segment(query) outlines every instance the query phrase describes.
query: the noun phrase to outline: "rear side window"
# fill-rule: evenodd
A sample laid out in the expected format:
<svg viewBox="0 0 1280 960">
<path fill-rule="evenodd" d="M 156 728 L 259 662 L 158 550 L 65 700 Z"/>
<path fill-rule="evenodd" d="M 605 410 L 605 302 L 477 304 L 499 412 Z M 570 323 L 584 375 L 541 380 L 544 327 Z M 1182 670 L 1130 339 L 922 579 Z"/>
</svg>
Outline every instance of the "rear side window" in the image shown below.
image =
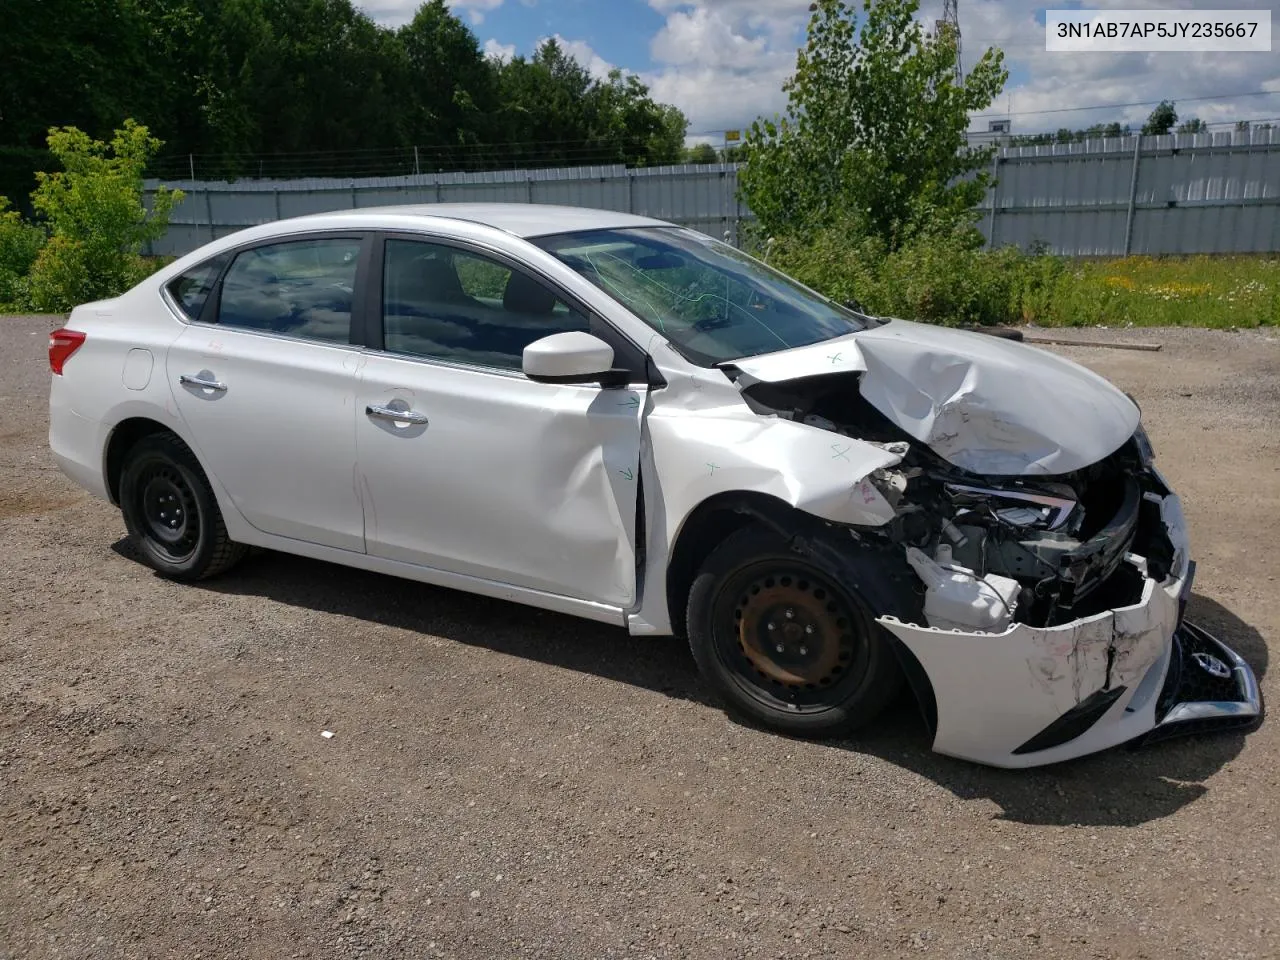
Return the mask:
<svg viewBox="0 0 1280 960">
<path fill-rule="evenodd" d="M 227 259 L 225 254 L 213 258 L 198 265 L 170 281 L 166 288 L 174 301 L 189 320 L 197 320 L 212 289 Z"/>
<path fill-rule="evenodd" d="M 296 337 L 338 343 L 349 343 L 355 280 L 361 243 L 358 238 L 326 238 L 291 241 L 251 248 L 236 255 L 222 282 L 217 319 L 220 325 L 278 333 Z"/>
</svg>

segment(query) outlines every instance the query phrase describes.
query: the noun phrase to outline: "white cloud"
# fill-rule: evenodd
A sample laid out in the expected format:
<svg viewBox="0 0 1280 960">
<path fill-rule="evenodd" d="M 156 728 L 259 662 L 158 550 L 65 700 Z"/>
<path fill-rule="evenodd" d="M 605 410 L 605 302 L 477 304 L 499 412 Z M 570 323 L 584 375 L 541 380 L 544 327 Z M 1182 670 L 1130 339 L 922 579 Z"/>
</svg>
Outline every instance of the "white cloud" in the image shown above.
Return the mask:
<svg viewBox="0 0 1280 960">
<path fill-rule="evenodd" d="M 1211 100 L 1196 99 L 1268 89 L 1271 82 L 1280 90 L 1280 64 L 1272 53 L 1046 53 L 1044 27 L 1035 17 L 1045 4 L 1036 0 L 966 0 L 960 11 L 963 60 L 969 69 L 988 46 L 1000 46 L 1014 77 L 988 115 L 1011 112 L 1014 132 L 1084 128 L 1093 124 L 1117 122 L 1139 128 L 1155 104 L 1146 102 L 1133 106 L 1104 106 L 1173 99 L 1183 120 L 1194 115 L 1210 123 L 1280 115 L 1280 96 L 1232 96 Z M 1245 5 L 1236 0 L 1090 0 L 1089 8 L 1152 8 L 1237 9 Z M 1257 8 L 1271 7 L 1273 23 L 1280 21 L 1280 3 L 1273 0 Z M 933 18 L 942 5 L 936 2 L 922 12 Z M 975 128 L 986 129 L 985 117 L 974 123 Z"/>
<path fill-rule="evenodd" d="M 564 52 L 570 56 L 583 66 L 594 79 L 606 79 L 611 70 L 615 69 L 615 65 L 604 59 L 587 43 L 581 40 L 570 40 L 557 33 L 547 37 L 540 37 L 533 48 L 538 49 L 547 39 L 554 39 Z"/>
<path fill-rule="evenodd" d="M 398 27 L 410 22 L 424 0 L 356 0 L 357 5 L 377 22 L 386 26 Z M 497 9 L 505 0 L 447 0 L 448 5 L 453 11 L 465 13 L 472 24 L 478 25 L 483 22 L 485 13 Z"/>
<path fill-rule="evenodd" d="M 642 76 L 656 99 L 678 105 L 690 119 L 690 130 L 695 134 L 746 127 L 757 116 L 778 113 L 787 103 L 781 85 L 794 67 L 795 49 L 808 14 L 808 0 L 649 0 L 650 6 L 667 17 L 664 25 L 650 42 L 650 55 L 658 67 Z"/>
<path fill-rule="evenodd" d="M 765 51 L 768 41 L 762 36 L 747 37 L 735 31 L 733 23 L 721 13 L 707 8 L 697 8 L 690 12 L 678 11 L 671 14 L 663 27 L 650 43 L 650 52 L 655 60 L 675 66 L 714 67 L 735 68 L 759 58 Z"/>
<path fill-rule="evenodd" d="M 988 115 L 1012 114 L 1014 132 L 1086 127 L 1094 123 L 1115 121 L 1139 126 L 1152 105 L 1053 112 L 1068 108 L 1173 98 L 1182 117 L 1197 116 L 1210 122 L 1256 117 L 1280 117 L 1280 59 L 1273 54 L 1230 54 L 1046 53 L 1044 26 L 1035 19 L 1048 0 L 962 0 L 960 11 L 964 63 L 970 69 L 987 46 L 1000 46 L 1013 76 L 998 102 L 974 120 L 974 128 L 985 129 Z M 647 0 L 665 21 L 649 42 L 653 68 L 640 73 L 656 99 L 678 105 L 690 119 L 690 130 L 697 135 L 746 128 L 756 116 L 770 116 L 786 108 L 781 85 L 794 69 L 795 53 L 809 16 L 809 0 Z M 1274 29 L 1280 29 L 1280 0 L 1089 0 L 1086 6 L 1100 8 L 1272 9 Z M 375 19 L 392 25 L 408 21 L 422 0 L 358 0 Z M 612 66 L 583 40 L 567 40 L 558 32 L 554 37 L 595 76 L 604 77 Z M 450 7 L 474 20 L 501 6 L 503 0 L 450 0 Z M 930 28 L 941 10 L 943 0 L 924 0 L 920 17 Z M 1266 89 L 1275 95 L 1196 101 L 1185 99 Z M 540 4 L 564 24 L 572 22 L 570 4 Z M 492 40 L 485 43 L 486 54 L 509 56 L 516 46 Z"/>
<path fill-rule="evenodd" d="M 485 13 L 496 9 L 502 5 L 503 0 L 447 0 L 450 10 L 465 10 L 473 25 L 478 25 L 483 22 Z"/>
<path fill-rule="evenodd" d="M 502 44 L 493 38 L 489 38 L 484 43 L 482 48 L 485 56 L 503 62 L 511 60 L 516 55 L 516 46 L 513 44 Z"/>
<path fill-rule="evenodd" d="M 1047 4 L 1042 0 L 964 0 L 960 12 L 964 64 L 970 69 L 988 46 L 1000 46 L 1013 77 L 995 104 L 974 121 L 974 128 L 985 129 L 988 117 L 1012 112 L 1014 132 L 1086 126 L 1113 121 L 1140 126 L 1153 105 L 1062 111 L 1067 108 L 1183 98 L 1177 107 L 1181 117 L 1197 116 L 1209 122 L 1255 117 L 1280 117 L 1280 60 L 1272 54 L 1237 54 L 1046 53 L 1044 27 L 1035 17 Z M 808 0 L 649 0 L 649 5 L 667 19 L 649 46 L 656 68 L 643 76 L 658 99 L 677 104 L 690 118 L 694 133 L 745 127 L 754 117 L 782 111 L 787 103 L 780 86 L 794 68 L 795 50 L 808 17 Z M 1251 5 L 1235 0 L 1090 0 L 1087 6 L 1101 8 L 1151 8 L 1236 9 Z M 925 0 L 919 17 L 931 29 L 942 9 L 942 0 Z M 1277 96 L 1230 97 L 1217 100 L 1188 99 L 1263 90 L 1277 90 Z M 1271 8 L 1274 24 L 1280 24 L 1280 0 L 1269 0 L 1257 9 Z"/>
<path fill-rule="evenodd" d="M 706 134 L 732 129 L 745 129 L 758 116 L 772 116 L 785 108 L 786 98 L 781 89 L 781 84 L 790 71 L 789 67 L 779 70 L 757 71 L 733 75 L 723 70 L 709 68 L 667 70 L 641 75 L 642 80 L 649 86 L 651 95 L 656 101 L 678 105 L 689 119 L 691 134 Z"/>
</svg>

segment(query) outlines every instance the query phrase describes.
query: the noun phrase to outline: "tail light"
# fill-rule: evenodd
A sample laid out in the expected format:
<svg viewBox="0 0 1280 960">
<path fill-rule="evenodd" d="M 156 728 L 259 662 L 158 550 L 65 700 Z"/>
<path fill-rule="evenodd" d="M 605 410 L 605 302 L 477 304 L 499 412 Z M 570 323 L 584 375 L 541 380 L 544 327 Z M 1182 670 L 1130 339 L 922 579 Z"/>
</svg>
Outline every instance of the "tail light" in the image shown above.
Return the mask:
<svg viewBox="0 0 1280 960">
<path fill-rule="evenodd" d="M 79 349 L 86 339 L 86 335 L 82 332 L 64 328 L 60 328 L 50 333 L 48 354 L 50 370 L 54 375 L 62 375 L 64 366 L 69 358 Z"/>
</svg>

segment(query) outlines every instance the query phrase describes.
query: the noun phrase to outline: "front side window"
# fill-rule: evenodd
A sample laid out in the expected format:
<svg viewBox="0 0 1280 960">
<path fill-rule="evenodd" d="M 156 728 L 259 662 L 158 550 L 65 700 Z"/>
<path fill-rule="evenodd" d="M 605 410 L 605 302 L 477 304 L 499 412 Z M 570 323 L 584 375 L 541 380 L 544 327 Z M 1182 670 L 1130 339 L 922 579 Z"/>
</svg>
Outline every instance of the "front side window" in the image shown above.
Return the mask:
<svg viewBox="0 0 1280 960">
<path fill-rule="evenodd" d="M 336 343 L 349 343 L 355 280 L 361 242 L 358 238 L 324 238 L 283 242 L 251 248 L 238 254 L 223 279 L 217 317 L 218 324 Z"/>
<path fill-rule="evenodd" d="M 192 268 L 170 281 L 165 288 L 186 317 L 191 320 L 198 320 L 205 303 L 227 259 L 227 254 L 221 254 Z"/>
<path fill-rule="evenodd" d="M 587 317 L 569 308 L 551 289 L 529 275 L 483 255 L 429 242 L 391 239 L 386 242 L 384 262 L 383 320 L 384 348 L 391 352 L 504 369 L 521 369 L 524 348 L 536 340 L 554 333 L 589 330 Z"/>
<path fill-rule="evenodd" d="M 661 334 L 693 362 L 709 366 L 726 361 L 811 344 L 867 328 L 868 319 L 825 298 L 726 244 L 686 228 L 663 227 L 590 231 L 544 237 L 533 241 L 622 303 Z"/>
</svg>

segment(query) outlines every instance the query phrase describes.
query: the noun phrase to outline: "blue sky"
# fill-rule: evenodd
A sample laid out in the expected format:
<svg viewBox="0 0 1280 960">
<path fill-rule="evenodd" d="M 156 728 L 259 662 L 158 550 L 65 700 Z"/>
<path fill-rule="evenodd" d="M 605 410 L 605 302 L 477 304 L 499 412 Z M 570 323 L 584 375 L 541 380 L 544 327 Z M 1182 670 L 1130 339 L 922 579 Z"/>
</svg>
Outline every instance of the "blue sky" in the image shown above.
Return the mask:
<svg viewBox="0 0 1280 960">
<path fill-rule="evenodd" d="M 490 55 L 529 54 L 542 39 L 553 36 L 595 74 L 615 66 L 641 76 L 657 99 L 677 104 L 689 116 L 691 140 L 721 141 L 724 130 L 744 128 L 755 117 L 785 109 L 781 85 L 793 68 L 796 47 L 802 42 L 810 0 L 450 0 L 450 6 L 471 28 Z M 1280 118 L 1280 53 L 1046 53 L 1043 4 L 1022 0 L 958 0 L 964 60 L 969 66 L 990 44 L 1004 49 L 1011 76 L 1005 92 L 988 114 L 1010 114 L 1015 132 L 1087 126 L 1098 121 L 1140 124 L 1152 107 L 1144 101 L 1179 100 L 1179 113 L 1213 122 Z M 1273 29 L 1280 39 L 1280 0 L 1060 0 L 1049 8 L 1212 8 L 1272 10 Z M 377 21 L 391 26 L 406 22 L 422 0 L 356 0 Z M 930 24 L 938 16 L 943 0 L 923 0 L 920 17 Z M 985 129 L 988 116 L 974 118 L 973 129 Z"/>
</svg>

